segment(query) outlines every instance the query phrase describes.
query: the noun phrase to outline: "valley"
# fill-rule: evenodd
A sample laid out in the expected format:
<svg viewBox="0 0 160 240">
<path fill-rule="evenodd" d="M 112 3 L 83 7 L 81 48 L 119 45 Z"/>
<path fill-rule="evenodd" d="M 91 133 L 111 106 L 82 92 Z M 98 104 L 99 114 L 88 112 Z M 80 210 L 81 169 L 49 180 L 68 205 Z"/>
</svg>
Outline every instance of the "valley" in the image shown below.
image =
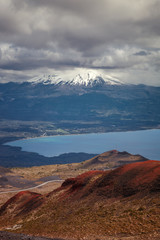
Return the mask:
<svg viewBox="0 0 160 240">
<path fill-rule="evenodd" d="M 78 163 L 64 164 L 47 165 L 30 167 L 24 168 L 6 168 L 0 167 L 0 193 L 6 191 L 13 195 L 16 194 L 9 191 L 19 191 L 23 189 L 34 187 L 45 182 L 53 180 L 55 181 L 50 183 L 50 182 L 46 185 L 36 189 L 36 191 L 47 192 L 50 187 L 57 186 L 61 184 L 60 180 L 64 180 L 68 178 L 75 177 L 78 175 L 83 173 L 88 170 L 101 169 L 101 170 L 114 168 L 121 165 L 131 162 L 136 162 L 148 160 L 142 156 L 138 155 L 133 155 L 126 152 L 120 152 L 113 150 L 114 151 L 109 151 L 94 157 L 89 160 L 87 160 Z M 0 197 L 2 203 L 3 201 L 3 193 Z"/>
<path fill-rule="evenodd" d="M 65 135 L 88 133 L 120 132 L 160 128 L 160 87 L 141 85 L 125 84 L 116 79 L 110 77 L 94 76 L 87 75 L 86 79 L 78 74 L 74 79 L 64 82 L 61 78 L 53 76 L 35 79 L 21 83 L 8 82 L 0 85 L 0 166 L 0 192 L 0 235 L 2 239 L 28 239 L 39 240 L 48 238 L 55 239 L 78 240 L 82 239 L 95 240 L 160 240 L 160 222 L 159 189 L 160 162 L 151 160 L 139 155 L 134 155 L 124 151 L 111 150 L 100 154 L 72 153 L 62 154 L 57 157 L 46 157 L 37 153 L 22 151 L 21 147 L 13 147 L 3 144 L 14 140 L 48 136 Z"/>
<path fill-rule="evenodd" d="M 105 240 L 144 240 L 149 239 L 158 240 L 160 236 L 159 233 L 159 215 L 159 189 L 160 161 L 149 161 L 141 155 L 133 155 L 126 152 L 120 152 L 113 150 L 96 156 L 79 163 L 47 165 L 22 168 L 1 168 L 1 174 L 0 181 L 1 187 L 0 191 L 18 191 L 16 192 L 11 192 L 0 195 L 0 233 L 4 240 L 6 235 L 16 240 L 23 236 L 24 239 L 32 238 L 28 235 L 41 236 L 40 240 L 44 238 L 74 240 L 74 239 Z M 34 189 L 26 190 L 26 186 L 35 186 L 51 179 L 61 179 L 62 182 L 58 181 L 50 182 Z M 16 179 L 18 185 L 12 180 Z M 13 237 L 12 234 L 5 231 L 13 232 Z M 40 239 L 33 237 L 33 240 Z"/>
<path fill-rule="evenodd" d="M 39 77 L 20 83 L 16 82 L 0 83 L 0 165 L 7 167 L 15 167 L 20 158 L 24 159 L 20 166 L 25 166 L 25 162 L 28 157 L 28 166 L 32 166 L 32 160 L 34 159 L 36 165 L 53 164 L 54 160 L 45 158 L 36 154 L 23 152 L 20 148 L 5 146 L 3 144 L 14 140 L 46 136 L 67 135 L 74 134 L 95 133 L 118 132 L 151 129 L 160 129 L 160 88 L 143 85 L 125 84 L 117 79 L 109 76 L 101 76 L 88 73 L 82 75 L 79 74 L 68 81 L 56 75 L 47 75 Z M 80 161 L 87 159 L 87 155 L 80 159 Z M 63 156 L 58 159 L 61 161 Z M 68 159 L 74 157 L 68 156 Z"/>
<path fill-rule="evenodd" d="M 83 1 L 79 0 L 39 0 L 0 0 L 0 7 L 0 240 L 160 240 L 160 45 L 160 0 L 137 0 L 133 1 L 121 0 L 104 0 L 100 1 L 92 0 Z"/>
</svg>

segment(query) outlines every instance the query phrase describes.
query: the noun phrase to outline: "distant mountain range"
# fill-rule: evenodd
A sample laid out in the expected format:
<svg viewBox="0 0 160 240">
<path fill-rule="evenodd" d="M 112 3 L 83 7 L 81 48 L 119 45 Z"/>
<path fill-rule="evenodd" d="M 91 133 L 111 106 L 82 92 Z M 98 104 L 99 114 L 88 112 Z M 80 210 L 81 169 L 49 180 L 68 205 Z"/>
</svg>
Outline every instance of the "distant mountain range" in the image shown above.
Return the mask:
<svg viewBox="0 0 160 240">
<path fill-rule="evenodd" d="M 81 86 L 91 86 L 91 87 L 99 85 L 120 85 L 124 84 L 123 82 L 115 78 L 110 76 L 106 76 L 98 75 L 93 72 L 84 72 L 86 73 L 76 75 L 73 79 L 69 80 L 63 80 L 63 78 L 55 74 L 56 75 L 44 75 L 33 78 L 27 81 L 30 82 L 33 84 L 38 84 L 40 83 L 46 85 L 52 84 L 57 85 L 67 85 L 76 86 L 74 85 Z"/>
<path fill-rule="evenodd" d="M 0 119 L 28 121 L 49 121 L 55 123 L 58 128 L 69 129 L 79 129 L 83 132 L 90 131 L 88 132 L 103 131 L 135 130 L 137 129 L 154 128 L 158 127 L 160 123 L 160 87 L 156 87 L 143 85 L 124 84 L 123 82 L 115 78 L 108 76 L 103 76 L 97 75 L 91 72 L 87 72 L 83 74 L 79 74 L 70 80 L 65 80 L 56 75 L 46 75 L 32 79 L 22 83 L 9 82 L 4 84 L 0 84 Z"/>
</svg>

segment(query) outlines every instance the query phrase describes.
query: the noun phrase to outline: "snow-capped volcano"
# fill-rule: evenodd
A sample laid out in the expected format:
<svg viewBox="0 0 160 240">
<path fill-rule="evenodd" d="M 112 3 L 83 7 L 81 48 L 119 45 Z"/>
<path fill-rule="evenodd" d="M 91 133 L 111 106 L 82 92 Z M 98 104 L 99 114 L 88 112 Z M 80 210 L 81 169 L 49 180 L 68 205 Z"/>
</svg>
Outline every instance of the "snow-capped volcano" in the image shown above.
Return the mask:
<svg viewBox="0 0 160 240">
<path fill-rule="evenodd" d="M 84 72 L 86 73 L 78 74 L 71 80 L 65 80 L 65 76 L 64 79 L 64 80 L 59 76 L 55 74 L 53 75 L 45 75 L 38 77 L 33 78 L 28 81 L 29 82 L 30 82 L 33 84 L 38 84 L 40 83 L 46 85 L 52 84 L 59 85 L 68 85 L 75 86 L 73 85 L 80 86 L 90 86 L 90 87 L 98 85 L 120 85 L 124 84 L 123 82 L 113 77 L 106 75 L 108 76 L 102 76 L 101 74 L 97 74 L 94 72 Z"/>
<path fill-rule="evenodd" d="M 101 84 L 114 85 L 120 85 L 124 83 L 119 80 L 110 76 L 104 76 L 96 74 L 92 72 L 86 72 L 88 73 L 80 74 L 76 75 L 76 77 L 66 83 L 73 85 L 80 85 L 89 86 L 93 86 Z"/>
<path fill-rule="evenodd" d="M 40 83 L 46 85 L 53 84 L 57 84 L 63 82 L 62 78 L 56 74 L 49 75 L 45 74 L 45 75 L 35 77 L 27 81 L 33 84 L 38 84 Z"/>
</svg>

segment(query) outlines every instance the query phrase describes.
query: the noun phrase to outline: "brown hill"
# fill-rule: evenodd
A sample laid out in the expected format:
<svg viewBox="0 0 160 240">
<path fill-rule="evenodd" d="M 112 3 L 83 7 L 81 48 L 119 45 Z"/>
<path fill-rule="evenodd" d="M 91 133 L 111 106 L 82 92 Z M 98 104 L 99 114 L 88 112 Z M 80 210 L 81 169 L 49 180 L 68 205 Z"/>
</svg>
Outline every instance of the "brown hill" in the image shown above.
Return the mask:
<svg viewBox="0 0 160 240">
<path fill-rule="evenodd" d="M 112 150 L 103 153 L 96 156 L 91 159 L 85 161 L 80 164 L 81 169 L 82 168 L 91 169 L 107 169 L 119 167 L 119 166 L 133 162 L 139 162 L 148 160 L 148 159 L 140 155 L 134 155 L 127 152 L 126 151 L 120 152 L 116 150 Z"/>
<path fill-rule="evenodd" d="M 4 211 L 8 210 L 10 215 L 13 217 L 16 216 L 22 216 L 25 214 L 27 214 L 38 207 L 43 204 L 44 199 L 41 194 L 39 194 L 32 192 L 26 191 L 22 191 L 20 192 L 8 200 L 0 209 L 0 213 L 1 215 Z"/>
<path fill-rule="evenodd" d="M 54 194 L 55 192 L 63 190 L 63 194 L 59 196 L 70 197 L 82 197 L 94 195 L 94 200 L 96 196 L 97 197 L 104 196 L 107 198 L 124 197 L 128 197 L 134 195 L 138 193 L 147 195 L 148 194 L 156 192 L 160 192 L 160 161 L 147 160 L 149 161 L 133 163 L 125 165 L 113 170 L 103 171 L 90 171 L 83 174 L 75 178 L 68 179 L 62 184 L 61 188 L 57 189 L 48 195 Z"/>
<path fill-rule="evenodd" d="M 154 235 L 160 237 L 159 231 L 160 227 L 160 210 L 159 206 L 160 198 L 160 161 L 148 161 L 133 163 L 125 165 L 113 170 L 103 171 L 90 171 L 80 175 L 75 178 L 71 178 L 64 181 L 61 187 L 44 196 L 38 195 L 34 193 L 26 192 L 19 193 L 9 200 L 0 210 L 0 220 L 1 230 L 6 230 L 6 225 L 12 228 L 19 222 L 21 223 L 17 232 L 23 232 L 29 234 L 39 235 L 51 237 L 66 237 L 76 239 L 102 239 L 109 239 L 109 236 L 115 236 L 120 238 L 140 235 L 140 237 L 130 239 L 153 239 Z"/>
</svg>

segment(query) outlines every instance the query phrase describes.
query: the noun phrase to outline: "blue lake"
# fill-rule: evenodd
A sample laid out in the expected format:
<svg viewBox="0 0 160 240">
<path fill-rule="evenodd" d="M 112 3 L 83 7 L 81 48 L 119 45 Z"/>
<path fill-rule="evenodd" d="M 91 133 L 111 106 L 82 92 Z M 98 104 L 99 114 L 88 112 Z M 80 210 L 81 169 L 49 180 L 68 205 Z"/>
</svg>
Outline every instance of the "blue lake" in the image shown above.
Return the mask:
<svg viewBox="0 0 160 240">
<path fill-rule="evenodd" d="M 8 143 L 6 144 L 12 146 L 17 146 L 22 147 L 22 150 L 31 152 L 35 152 L 48 157 L 52 156 L 56 156 L 65 153 L 75 152 L 96 153 L 101 153 L 110 150 L 115 149 L 121 151 L 126 151 L 133 154 L 140 154 L 147 158 L 156 160 L 160 160 L 160 130 L 155 129 L 153 130 L 134 131 L 124 132 L 98 133 L 89 134 L 73 135 L 57 136 L 36 138 L 30 139 L 20 140 Z"/>
</svg>

